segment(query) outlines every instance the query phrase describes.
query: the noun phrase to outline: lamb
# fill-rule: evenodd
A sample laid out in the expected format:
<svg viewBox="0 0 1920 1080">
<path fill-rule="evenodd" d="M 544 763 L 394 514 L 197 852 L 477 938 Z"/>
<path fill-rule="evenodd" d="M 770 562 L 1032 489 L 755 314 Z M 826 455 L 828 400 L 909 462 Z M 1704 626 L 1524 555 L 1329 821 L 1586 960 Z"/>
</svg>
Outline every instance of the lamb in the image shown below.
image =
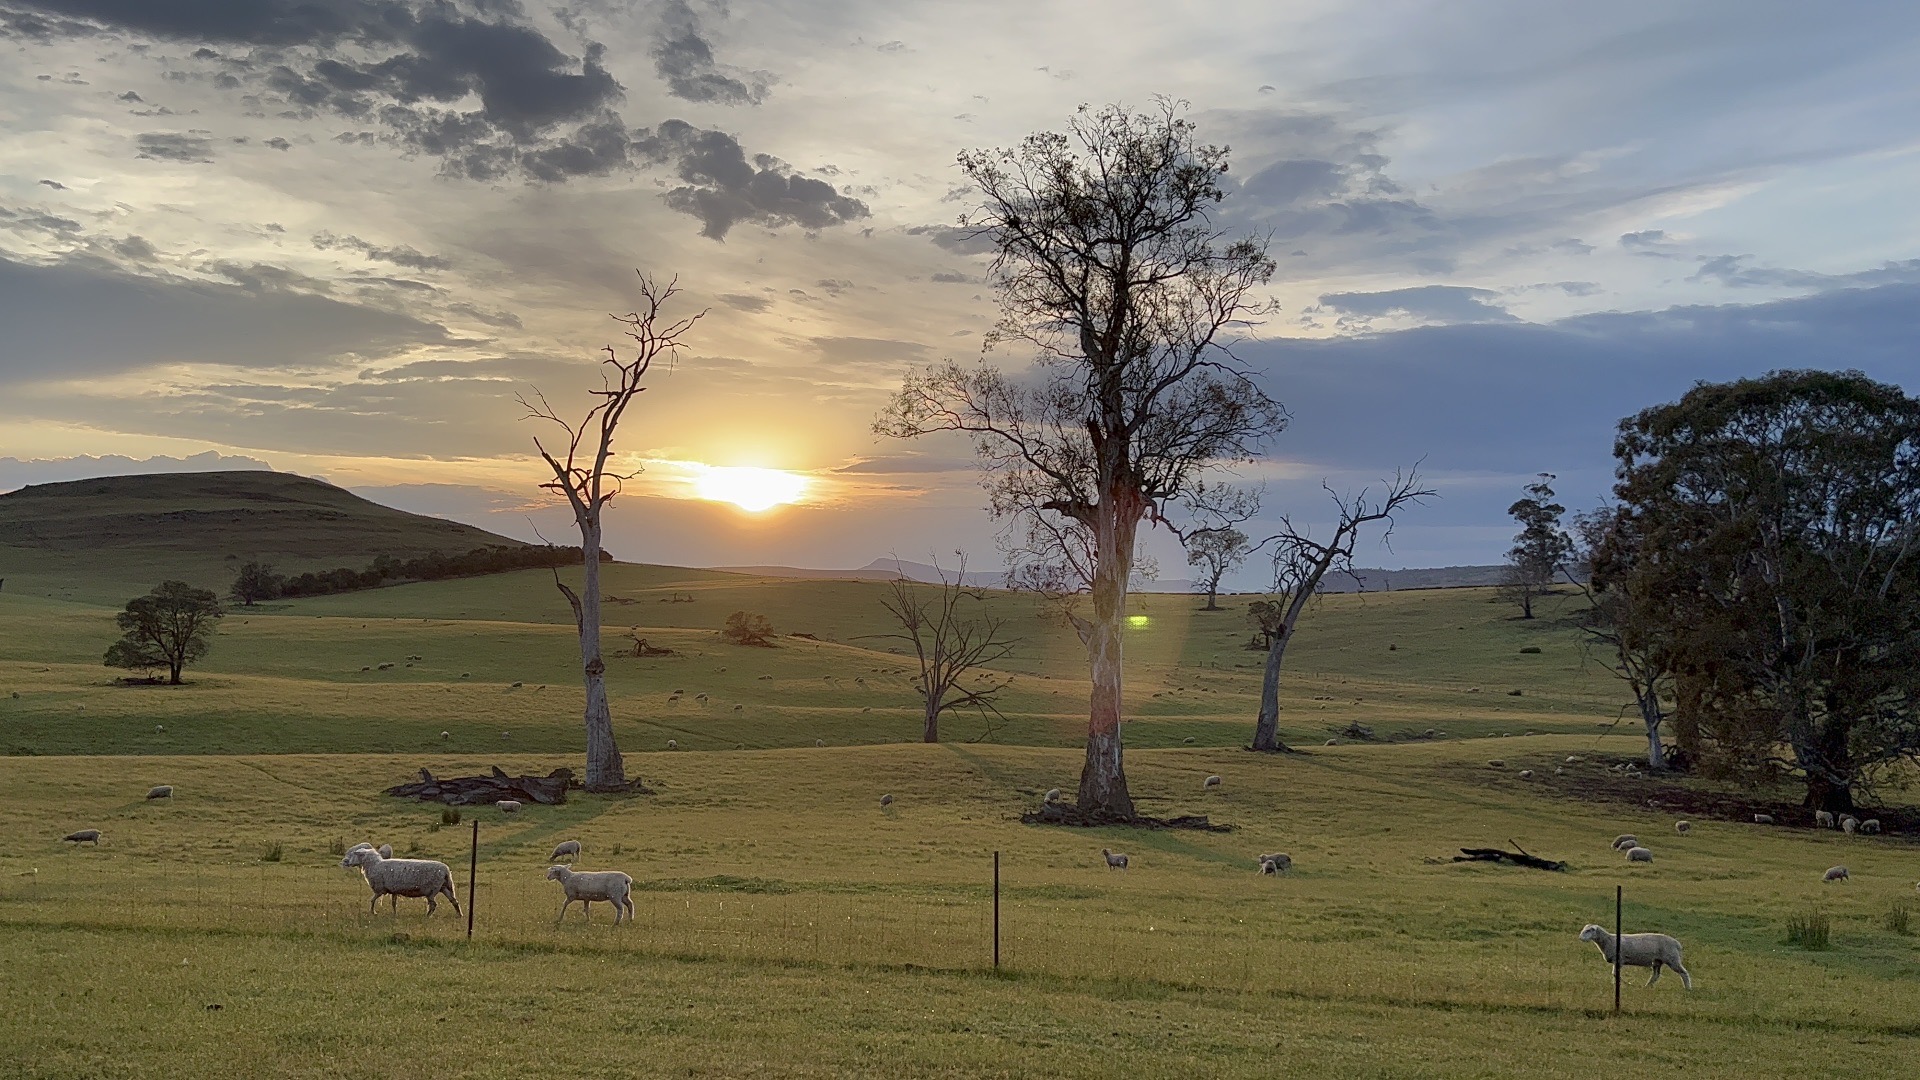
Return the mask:
<svg viewBox="0 0 1920 1080">
<path fill-rule="evenodd" d="M 1818 827 L 1830 828 L 1835 826 L 1835 817 L 1830 811 L 1820 810 L 1815 813 L 1815 822 Z"/>
<path fill-rule="evenodd" d="M 1223 781 L 1221 776 L 1215 775 L 1208 775 L 1203 782 L 1203 789 L 1208 789 L 1220 787 Z"/>
<path fill-rule="evenodd" d="M 1643 933 L 1615 935 L 1596 924 L 1587 924 L 1580 933 L 1579 938 L 1596 944 L 1609 964 L 1615 963 L 1616 940 L 1619 954 L 1618 963 L 1624 966 L 1651 967 L 1652 974 L 1646 986 L 1651 986 L 1659 980 L 1664 968 L 1671 968 L 1681 977 L 1685 988 L 1691 990 L 1690 974 L 1682 964 L 1682 946 L 1674 937 L 1657 933 Z"/>
<path fill-rule="evenodd" d="M 568 840 L 559 844 L 554 848 L 549 857 L 549 862 L 554 863 L 563 856 L 567 856 L 576 863 L 581 853 L 581 843 L 576 840 Z"/>
<path fill-rule="evenodd" d="M 102 835 L 101 831 L 97 829 L 82 829 L 69 834 L 62 838 L 64 842 L 70 842 L 76 844 L 83 842 L 90 842 L 97 847 Z"/>
<path fill-rule="evenodd" d="M 1844 865 L 1832 867 L 1825 871 L 1823 878 L 1823 883 L 1830 883 L 1838 881 L 1847 881 L 1851 879 L 1848 870 Z"/>
<path fill-rule="evenodd" d="M 1676 822 L 1676 832 L 1682 835 L 1689 833 L 1691 829 L 1691 825 L 1690 821 L 1683 820 Z"/>
<path fill-rule="evenodd" d="M 345 854 L 340 864 L 344 868 L 360 867 L 372 891 L 369 909 L 370 914 L 376 909 L 378 898 L 383 895 L 395 897 L 394 904 L 397 911 L 397 897 L 427 898 L 429 916 L 437 909 L 437 898 L 443 895 L 452 903 L 456 912 L 461 910 L 455 891 L 450 869 L 446 864 L 432 860 L 386 858 L 373 848 L 357 848 Z"/>
<path fill-rule="evenodd" d="M 1881 822 L 1877 819 L 1867 819 L 1859 823 L 1859 832 L 1871 835 L 1877 835 L 1881 833 L 1882 829 Z"/>
<path fill-rule="evenodd" d="M 1775 819 L 1772 815 L 1757 813 L 1753 815 L 1753 820 L 1755 824 L 1764 825 L 1771 825 L 1775 824 Z"/>
<path fill-rule="evenodd" d="M 171 798 L 174 792 L 173 786 L 169 785 L 158 785 L 151 788 L 147 794 L 146 799 L 151 800 Z"/>
<path fill-rule="evenodd" d="M 1120 853 L 1115 853 L 1103 847 L 1102 852 L 1107 864 L 1111 868 L 1124 870 L 1128 868 L 1129 860 L 1127 855 Z"/>
<path fill-rule="evenodd" d="M 1061 788 L 1052 788 L 1043 794 L 1043 802 L 1050 804 L 1059 801 L 1062 796 Z"/>
<path fill-rule="evenodd" d="M 1639 862 L 1652 863 L 1654 854 L 1647 848 L 1636 845 L 1627 851 L 1627 859 L 1631 862 Z"/>
<path fill-rule="evenodd" d="M 1634 834 L 1620 834 L 1612 843 L 1612 847 L 1616 850 L 1624 850 L 1631 847 L 1638 846 L 1638 837 Z"/>
<path fill-rule="evenodd" d="M 566 898 L 555 923 L 562 921 L 568 907 L 575 901 L 581 902 L 586 921 L 590 923 L 590 904 L 595 901 L 608 902 L 615 906 L 617 926 L 623 911 L 629 923 L 633 921 L 632 880 L 628 874 L 618 871 L 579 872 L 565 865 L 551 865 L 546 873 L 546 879 L 561 882 Z"/>
<path fill-rule="evenodd" d="M 1265 875 L 1283 874 L 1291 868 L 1292 862 L 1290 856 L 1284 853 L 1261 854 L 1257 860 L 1260 874 Z"/>
<path fill-rule="evenodd" d="M 517 800 L 507 799 L 497 800 L 495 805 L 504 813 L 510 814 L 518 812 L 522 807 L 523 804 Z"/>
</svg>

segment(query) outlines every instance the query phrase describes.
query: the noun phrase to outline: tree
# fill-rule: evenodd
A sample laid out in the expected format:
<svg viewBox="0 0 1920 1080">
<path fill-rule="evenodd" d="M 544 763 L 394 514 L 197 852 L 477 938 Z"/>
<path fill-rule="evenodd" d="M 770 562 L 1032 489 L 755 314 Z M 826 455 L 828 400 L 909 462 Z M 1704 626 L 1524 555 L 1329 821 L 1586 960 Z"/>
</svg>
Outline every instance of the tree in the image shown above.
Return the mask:
<svg viewBox="0 0 1920 1080">
<path fill-rule="evenodd" d="M 728 615 L 722 634 L 723 638 L 734 644 L 743 646 L 772 647 L 775 631 L 770 621 L 766 616 L 741 610 Z"/>
<path fill-rule="evenodd" d="M 205 656 L 211 647 L 215 623 L 224 614 L 215 594 L 180 581 L 166 581 L 145 595 L 129 600 L 115 621 L 123 636 L 106 650 L 103 663 L 109 666 L 149 672 L 167 669 L 171 685 L 181 685 L 184 666 Z"/>
<path fill-rule="evenodd" d="M 1626 683 L 1645 730 L 1648 768 L 1657 771 L 1668 767 L 1661 734 L 1667 719 L 1662 697 L 1671 694 L 1674 673 L 1672 635 L 1657 616 L 1664 597 L 1656 566 L 1644 558 L 1644 540 L 1633 518 L 1614 506 L 1575 516 L 1576 553 L 1586 572 L 1574 581 L 1590 604 L 1579 625 L 1589 644 L 1589 655 L 1599 655 L 1601 664 Z"/>
<path fill-rule="evenodd" d="M 230 589 L 231 598 L 239 601 L 245 606 L 254 606 L 258 601 L 275 599 L 280 596 L 285 585 L 285 577 L 273 573 L 271 565 L 250 561 L 242 566 Z"/>
<path fill-rule="evenodd" d="M 676 278 L 663 285 L 642 272 L 638 311 L 613 316 L 633 343 L 631 355 L 624 359 L 612 344 L 605 347 L 601 365 L 603 387 L 590 392 L 597 400 L 576 425 L 562 418 L 536 388 L 533 401 L 518 396 L 527 418 L 544 420 L 559 426 L 567 436 L 563 447 L 551 452 L 536 435 L 533 442 L 553 477 L 539 486 L 565 495 L 581 537 L 583 584 L 579 595 L 566 586 L 555 569 L 555 584 L 571 606 L 578 632 L 585 690 L 584 720 L 587 740 L 586 790 L 617 791 L 629 788 L 622 758 L 614 738 L 602 655 L 600 574 L 604 508 L 634 474 L 617 472 L 613 459 L 615 437 L 629 407 L 646 388 L 642 382 L 655 361 L 665 355 L 672 362 L 684 346 L 684 337 L 706 312 L 668 321 L 662 310 L 679 292 Z"/>
<path fill-rule="evenodd" d="M 1156 524 L 1216 466 L 1251 459 L 1254 446 L 1282 428 L 1285 413 L 1248 376 L 1229 348 L 1229 335 L 1266 309 L 1251 297 L 1275 270 L 1261 239 L 1227 240 L 1213 222 L 1213 209 L 1225 195 L 1226 149 L 1198 144 L 1181 104 L 1163 101 L 1156 112 L 1135 115 L 1117 106 L 1077 112 L 1063 132 L 1035 133 L 1015 148 L 961 153 L 958 165 L 981 196 L 981 206 L 960 223 L 996 249 L 989 274 L 1001 315 L 987 346 L 1015 343 L 1034 351 L 1033 367 L 1016 378 L 987 365 L 946 364 L 912 372 L 874 427 L 879 434 L 907 438 L 948 430 L 972 435 L 992 510 L 1034 565 L 1012 567 L 1012 578 L 1091 592 L 1091 618 L 1069 614 L 1088 653 L 1092 684 L 1086 753 L 1076 801 L 1082 813 L 1124 822 L 1136 819 L 1121 759 L 1123 619 L 1138 527 Z"/>
<path fill-rule="evenodd" d="M 1318 593 L 1325 576 L 1332 571 L 1354 576 L 1352 560 L 1361 529 L 1377 522 L 1385 522 L 1383 540 L 1390 538 L 1397 512 L 1437 494 L 1423 485 L 1416 467 L 1393 477 L 1377 497 L 1365 488 L 1356 494 L 1338 494 L 1323 483 L 1336 508 L 1334 528 L 1325 540 L 1315 540 L 1309 527 L 1295 524 L 1290 515 L 1281 517 L 1279 531 L 1261 542 L 1261 547 L 1272 544 L 1272 600 L 1257 601 L 1248 609 L 1267 646 L 1259 710 L 1251 749 L 1263 752 L 1291 752 L 1278 736 L 1279 682 L 1285 654 L 1301 616 Z"/>
<path fill-rule="evenodd" d="M 969 675 L 985 670 L 1012 653 L 1016 640 L 1002 638 L 1004 620 L 986 613 L 976 618 L 963 618 L 962 603 L 981 604 L 987 599 L 986 591 L 966 586 L 966 558 L 960 554 L 958 566 L 951 579 L 934 563 L 941 580 L 937 594 L 928 597 L 904 574 L 889 583 L 889 594 L 880 602 L 902 629 L 897 633 L 873 636 L 901 641 L 912 647 L 920 671 L 913 684 L 923 703 L 923 742 L 939 742 L 939 719 L 947 710 L 976 709 L 984 721 L 988 712 L 1000 717 L 995 698 L 1011 682 L 1011 676 L 990 678 L 985 685 L 962 686 Z"/>
<path fill-rule="evenodd" d="M 1197 591 L 1205 590 L 1207 601 L 1203 611 L 1218 611 L 1217 597 L 1220 581 L 1250 555 L 1252 547 L 1249 537 L 1235 526 L 1250 520 L 1258 514 L 1260 507 L 1259 492 L 1228 488 L 1199 491 L 1198 508 L 1212 518 L 1213 523 L 1182 535 L 1188 565 L 1200 570 L 1194 586 Z"/>
<path fill-rule="evenodd" d="M 1522 527 L 1507 555 L 1507 566 L 1502 583 L 1502 595 L 1521 606 L 1523 619 L 1534 619 L 1534 601 L 1548 589 L 1564 568 L 1573 551 L 1572 539 L 1559 523 L 1566 508 L 1554 501 L 1555 494 L 1550 485 L 1555 478 L 1552 473 L 1540 473 L 1537 481 L 1525 486 L 1526 496 L 1510 505 L 1508 512 Z"/>
<path fill-rule="evenodd" d="M 1920 400 L 1856 372 L 1777 371 L 1760 378 L 1696 386 L 1675 403 L 1650 408 L 1622 422 L 1615 448 L 1619 509 L 1639 541 L 1628 567 L 1648 583 L 1649 604 L 1629 606 L 1629 629 L 1669 640 L 1678 711 L 1721 767 L 1757 773 L 1783 768 L 1804 780 L 1807 806 L 1835 811 L 1852 810 L 1855 790 L 1903 763 L 1920 761 L 1920 443 Z"/>
</svg>

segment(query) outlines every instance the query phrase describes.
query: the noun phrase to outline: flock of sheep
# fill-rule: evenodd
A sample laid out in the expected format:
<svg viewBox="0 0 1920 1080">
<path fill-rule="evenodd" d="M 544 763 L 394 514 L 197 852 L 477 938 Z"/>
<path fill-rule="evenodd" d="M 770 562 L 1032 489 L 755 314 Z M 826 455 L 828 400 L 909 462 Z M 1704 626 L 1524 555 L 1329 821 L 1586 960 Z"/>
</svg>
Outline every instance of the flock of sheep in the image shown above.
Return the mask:
<svg viewBox="0 0 1920 1080">
<path fill-rule="evenodd" d="M 393 858 L 390 845 L 377 848 L 365 841 L 346 852 L 339 865 L 344 869 L 360 869 L 371 890 L 369 913 L 374 911 L 381 896 L 390 897 L 396 911 L 398 897 L 427 899 L 429 916 L 437 909 L 438 898 L 445 897 L 458 913 L 461 909 L 455 890 L 451 868 L 438 860 Z M 614 905 L 616 926 L 624 913 L 628 923 L 633 920 L 632 878 L 621 871 L 580 871 L 556 861 L 564 857 L 577 862 L 581 852 L 579 840 L 568 840 L 556 846 L 550 856 L 545 879 L 560 882 L 565 898 L 556 922 L 562 921 L 572 903 L 581 902 L 586 921 L 591 922 L 590 903 L 605 902 Z"/>
</svg>

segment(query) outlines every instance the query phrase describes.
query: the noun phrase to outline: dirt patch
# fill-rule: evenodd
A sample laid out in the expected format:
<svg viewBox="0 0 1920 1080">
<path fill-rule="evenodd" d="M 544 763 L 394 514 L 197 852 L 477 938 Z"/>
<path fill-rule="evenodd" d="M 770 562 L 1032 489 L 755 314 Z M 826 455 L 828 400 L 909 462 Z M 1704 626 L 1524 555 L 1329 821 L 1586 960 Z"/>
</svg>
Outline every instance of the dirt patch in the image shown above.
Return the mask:
<svg viewBox="0 0 1920 1080">
<path fill-rule="evenodd" d="M 1126 818 L 1097 811 L 1082 811 L 1079 807 L 1067 804 L 1054 803 L 1023 813 L 1020 820 L 1024 823 L 1088 828 L 1118 826 L 1146 829 L 1168 829 L 1201 831 L 1222 833 L 1234 831 L 1232 825 L 1211 823 L 1205 815 L 1187 815 L 1166 819 L 1142 815 Z"/>
</svg>

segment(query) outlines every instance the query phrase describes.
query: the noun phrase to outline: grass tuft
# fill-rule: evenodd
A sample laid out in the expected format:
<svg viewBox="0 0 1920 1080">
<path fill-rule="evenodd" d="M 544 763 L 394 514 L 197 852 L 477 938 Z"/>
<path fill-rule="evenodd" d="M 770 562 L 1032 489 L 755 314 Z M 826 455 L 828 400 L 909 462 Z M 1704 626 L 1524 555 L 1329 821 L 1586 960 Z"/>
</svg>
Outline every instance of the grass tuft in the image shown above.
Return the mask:
<svg viewBox="0 0 1920 1080">
<path fill-rule="evenodd" d="M 449 807 L 442 810 L 440 816 L 440 823 L 443 825 L 454 825 L 460 823 L 461 819 L 461 814 L 459 810 L 454 808 Z"/>
<path fill-rule="evenodd" d="M 274 863 L 282 862 L 284 852 L 282 843 L 276 841 L 263 848 L 260 857 L 260 861 Z"/>
<path fill-rule="evenodd" d="M 1910 901 L 1903 899 L 1897 899 L 1892 904 L 1888 911 L 1883 917 L 1883 925 L 1890 931 L 1896 934 L 1907 936 L 1912 934 L 1911 924 L 1912 906 Z"/>
<path fill-rule="evenodd" d="M 1830 919 L 1826 914 L 1817 910 L 1812 910 L 1800 915 L 1791 916 L 1788 920 L 1785 943 L 1809 950 L 1827 950 L 1830 946 Z"/>
</svg>

